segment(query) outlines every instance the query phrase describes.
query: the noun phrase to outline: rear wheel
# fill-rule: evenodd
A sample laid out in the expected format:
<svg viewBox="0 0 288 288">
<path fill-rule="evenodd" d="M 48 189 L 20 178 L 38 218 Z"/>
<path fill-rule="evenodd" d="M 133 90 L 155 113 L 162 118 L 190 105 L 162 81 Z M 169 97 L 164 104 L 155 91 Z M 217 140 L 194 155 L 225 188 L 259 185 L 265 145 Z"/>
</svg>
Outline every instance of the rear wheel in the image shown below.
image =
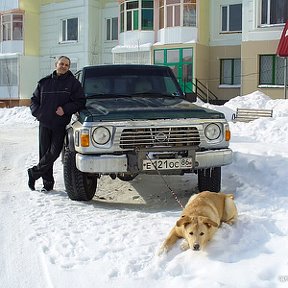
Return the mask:
<svg viewBox="0 0 288 288">
<path fill-rule="evenodd" d="M 219 192 L 221 189 L 221 167 L 213 167 L 215 168 L 211 168 L 198 170 L 198 187 L 200 192 L 203 191 Z"/>
<path fill-rule="evenodd" d="M 78 170 L 76 166 L 76 152 L 72 151 L 67 147 L 65 147 L 63 163 L 64 176 L 64 180 L 65 186 L 68 196 L 71 200 L 82 201 L 87 201 L 91 200 L 94 196 L 96 192 L 97 182 L 97 175 L 94 174 L 84 173 Z"/>
</svg>

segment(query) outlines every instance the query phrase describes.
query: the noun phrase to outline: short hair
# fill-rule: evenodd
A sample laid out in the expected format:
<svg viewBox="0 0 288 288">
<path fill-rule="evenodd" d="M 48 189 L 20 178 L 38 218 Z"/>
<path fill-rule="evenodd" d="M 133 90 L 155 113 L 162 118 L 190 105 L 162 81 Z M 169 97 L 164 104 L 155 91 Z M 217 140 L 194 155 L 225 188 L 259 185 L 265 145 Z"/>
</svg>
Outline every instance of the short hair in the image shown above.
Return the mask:
<svg viewBox="0 0 288 288">
<path fill-rule="evenodd" d="M 58 56 L 60 57 L 56 58 L 56 63 L 57 63 L 63 58 L 68 60 L 69 62 L 69 67 L 71 65 L 71 61 L 69 57 L 62 55 L 63 56 Z"/>
</svg>

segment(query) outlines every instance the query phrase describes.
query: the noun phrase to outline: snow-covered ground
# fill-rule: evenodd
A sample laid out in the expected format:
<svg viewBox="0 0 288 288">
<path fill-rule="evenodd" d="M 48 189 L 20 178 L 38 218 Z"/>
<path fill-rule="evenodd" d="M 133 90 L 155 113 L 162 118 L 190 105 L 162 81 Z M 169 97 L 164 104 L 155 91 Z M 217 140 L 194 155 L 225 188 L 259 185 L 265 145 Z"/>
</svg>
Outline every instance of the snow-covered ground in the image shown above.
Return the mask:
<svg viewBox="0 0 288 288">
<path fill-rule="evenodd" d="M 30 114 L 29 108 L 22 107 L 0 110 L 0 281 L 0 288 L 64 288 L 120 287 L 129 288 L 194 287 L 201 288 L 236 287 L 245 288 L 288 287 L 288 172 L 288 100 L 272 100 L 258 91 L 249 95 L 234 98 L 223 106 L 200 105 L 211 107 L 224 112 L 229 122 L 237 107 L 264 108 L 273 109 L 274 118 L 258 119 L 249 123 L 230 123 L 232 134 L 231 148 L 234 152 L 234 163 L 223 168 L 222 192 L 234 193 L 239 215 L 237 223 L 232 226 L 223 224 L 205 251 L 196 252 L 189 250 L 184 252 L 180 250 L 179 243 L 166 255 L 157 256 L 157 252 L 162 242 L 180 215 L 181 209 L 159 176 L 139 176 L 130 183 L 104 177 L 100 180 L 95 198 L 88 203 L 74 202 L 68 199 L 64 189 L 61 160 L 57 160 L 55 170 L 56 186 L 53 192 L 46 194 L 28 190 L 26 169 L 36 163 L 38 156 L 38 124 Z M 184 205 L 191 194 L 196 191 L 196 176 L 184 176 L 164 177 L 177 195 Z"/>
</svg>

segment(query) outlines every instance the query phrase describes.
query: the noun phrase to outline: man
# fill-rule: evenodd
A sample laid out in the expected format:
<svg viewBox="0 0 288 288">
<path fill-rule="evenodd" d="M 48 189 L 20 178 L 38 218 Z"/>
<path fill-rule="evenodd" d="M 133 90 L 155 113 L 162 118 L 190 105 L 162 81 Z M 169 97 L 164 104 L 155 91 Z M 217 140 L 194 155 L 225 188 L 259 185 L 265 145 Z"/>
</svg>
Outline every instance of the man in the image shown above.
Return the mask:
<svg viewBox="0 0 288 288">
<path fill-rule="evenodd" d="M 31 190 L 35 190 L 35 181 L 42 177 L 43 181 L 43 190 L 48 191 L 53 190 L 54 185 L 53 168 L 54 163 L 59 156 L 62 150 L 65 133 L 66 125 L 70 122 L 72 114 L 85 107 L 86 100 L 80 83 L 69 70 L 71 62 L 69 58 L 65 56 L 61 56 L 57 60 L 55 64 L 56 69 L 52 74 L 47 76 L 39 81 L 31 99 L 31 103 L 30 108 L 33 116 L 35 116 L 39 122 L 39 163 L 28 170 L 28 185 Z"/>
</svg>

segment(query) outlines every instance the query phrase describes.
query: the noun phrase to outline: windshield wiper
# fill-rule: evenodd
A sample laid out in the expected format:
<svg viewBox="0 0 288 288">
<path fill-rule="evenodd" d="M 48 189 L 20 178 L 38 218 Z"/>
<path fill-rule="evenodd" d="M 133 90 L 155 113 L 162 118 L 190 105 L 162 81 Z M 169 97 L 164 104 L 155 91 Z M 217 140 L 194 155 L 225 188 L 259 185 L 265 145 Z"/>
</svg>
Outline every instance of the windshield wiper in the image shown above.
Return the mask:
<svg viewBox="0 0 288 288">
<path fill-rule="evenodd" d="M 113 98 L 117 99 L 119 97 L 131 97 L 131 95 L 123 94 L 118 94 L 112 93 L 114 94 L 108 93 L 96 93 L 98 94 L 94 94 L 86 96 L 87 99 L 91 99 L 104 98 Z"/>
<path fill-rule="evenodd" d="M 179 97 L 178 95 L 168 94 L 157 92 L 136 92 L 138 93 L 134 93 L 130 96 L 148 96 L 163 97 L 170 97 L 172 98 Z"/>
<path fill-rule="evenodd" d="M 99 93 L 86 96 L 87 99 L 109 98 L 116 98 L 114 99 L 128 97 L 130 98 L 133 97 L 139 97 L 143 96 L 148 97 L 154 97 L 173 98 L 178 98 L 181 96 L 179 95 L 168 94 L 156 92 L 136 92 L 138 93 L 128 94 L 118 94 L 112 93 L 114 94 L 104 93 Z"/>
</svg>

